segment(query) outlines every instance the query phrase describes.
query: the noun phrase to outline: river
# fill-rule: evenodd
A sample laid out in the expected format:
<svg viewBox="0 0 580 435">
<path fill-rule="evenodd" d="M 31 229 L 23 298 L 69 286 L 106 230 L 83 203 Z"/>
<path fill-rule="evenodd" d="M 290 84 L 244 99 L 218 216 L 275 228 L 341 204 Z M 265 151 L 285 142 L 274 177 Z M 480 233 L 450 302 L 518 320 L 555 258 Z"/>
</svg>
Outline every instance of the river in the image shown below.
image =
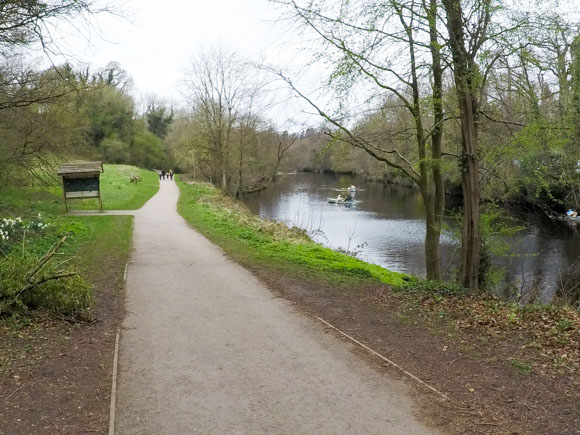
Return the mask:
<svg viewBox="0 0 580 435">
<path fill-rule="evenodd" d="M 330 248 L 344 250 L 368 262 L 380 265 L 388 269 L 424 277 L 425 271 L 424 239 L 425 233 L 425 213 L 419 193 L 409 188 L 367 181 L 358 176 L 314 173 L 283 174 L 269 189 L 245 197 L 244 202 L 259 217 L 283 221 L 307 230 L 313 239 Z M 526 229 L 504 240 L 509 248 L 505 255 L 491 257 L 495 272 L 492 286 L 497 293 L 505 297 L 525 301 L 534 300 L 549 302 L 557 292 L 571 292 L 580 285 L 580 232 L 574 229 L 540 216 L 527 216 L 520 223 Z M 448 217 L 441 239 L 442 269 L 447 280 L 451 280 L 457 271 L 460 243 L 456 236 L 459 223 Z M 327 203 L 328 198 L 336 198 L 342 188 L 350 185 L 358 186 L 354 204 L 349 207 Z"/>
</svg>

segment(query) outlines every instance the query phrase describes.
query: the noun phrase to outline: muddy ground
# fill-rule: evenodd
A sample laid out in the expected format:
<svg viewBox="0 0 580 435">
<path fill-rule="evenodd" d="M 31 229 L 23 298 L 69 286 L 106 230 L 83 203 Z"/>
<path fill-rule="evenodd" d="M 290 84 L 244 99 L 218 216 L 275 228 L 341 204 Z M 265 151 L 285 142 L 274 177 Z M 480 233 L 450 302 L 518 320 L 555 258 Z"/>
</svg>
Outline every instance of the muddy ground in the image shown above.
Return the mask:
<svg viewBox="0 0 580 435">
<path fill-rule="evenodd" d="M 122 318 L 124 258 L 118 258 L 113 250 L 98 270 L 93 270 L 91 280 L 95 285 L 96 304 L 93 310 L 94 321 L 89 323 L 73 323 L 66 319 L 33 318 L 26 322 L 22 320 L 0 323 L 0 434 L 66 433 L 70 434 L 99 433 L 108 433 L 113 355 L 116 332 Z"/>
<path fill-rule="evenodd" d="M 442 317 L 424 304 L 420 297 L 397 293 L 382 285 L 360 288 L 343 288 L 309 280 L 299 281 L 286 277 L 272 277 L 267 271 L 255 269 L 254 272 L 281 296 L 290 300 L 312 315 L 320 317 L 386 357 L 448 396 L 451 400 L 444 400 L 414 380 L 416 397 L 424 412 L 423 417 L 444 431 L 457 434 L 580 434 L 580 385 L 578 373 L 568 368 L 559 370 L 547 366 L 544 357 L 539 358 L 538 349 L 530 349 L 523 344 L 529 341 L 525 334 L 499 335 L 471 329 L 457 328 L 457 321 L 448 313 Z M 408 377 L 375 356 L 368 355 L 369 361 L 395 376 Z"/>
</svg>

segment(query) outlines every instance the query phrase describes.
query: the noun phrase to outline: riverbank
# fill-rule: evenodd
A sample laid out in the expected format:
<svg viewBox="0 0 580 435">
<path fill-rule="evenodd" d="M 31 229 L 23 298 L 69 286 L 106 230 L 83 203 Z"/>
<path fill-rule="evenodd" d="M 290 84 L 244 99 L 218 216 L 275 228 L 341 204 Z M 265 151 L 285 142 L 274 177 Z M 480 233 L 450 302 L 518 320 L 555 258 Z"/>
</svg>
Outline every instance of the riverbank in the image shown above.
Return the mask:
<svg viewBox="0 0 580 435">
<path fill-rule="evenodd" d="M 424 245 L 426 227 L 424 209 L 419 193 L 413 190 L 377 183 L 366 182 L 358 177 L 323 174 L 288 174 L 280 178 L 264 192 L 243 196 L 243 202 L 255 215 L 291 224 L 306 230 L 315 241 L 335 250 L 355 251 L 359 257 L 392 270 L 422 277 L 426 274 L 425 250 Z M 578 300 L 578 283 L 580 279 L 580 233 L 540 215 L 528 213 L 521 215 L 505 213 L 505 208 L 488 208 L 482 216 L 482 230 L 486 236 L 485 286 L 491 292 L 507 300 L 529 303 L 539 302 L 546 303 L 556 299 L 565 299 L 571 304 Z M 452 281 L 460 266 L 461 220 L 457 213 L 448 212 L 440 239 L 441 271 L 445 280 Z M 336 198 L 340 188 L 354 183 L 362 189 L 356 194 L 357 202 L 351 207 L 337 207 L 326 203 L 329 197 Z"/>
<path fill-rule="evenodd" d="M 42 220 L 49 225 L 39 239 L 26 238 L 27 250 L 43 253 L 60 237 L 67 236 L 58 261 L 63 263 L 67 269 L 75 270 L 89 286 L 94 304 L 84 311 L 83 319 L 53 314 L 48 306 L 24 309 L 9 316 L 0 316 L 0 434 L 71 433 L 106 432 L 108 427 L 111 375 L 116 331 L 123 316 L 124 272 L 130 250 L 133 216 L 88 216 L 78 217 L 65 215 L 59 185 L 44 187 L 0 187 L 0 217 L 20 217 L 25 220 L 42 213 Z M 141 207 L 158 189 L 158 179 L 156 173 L 122 165 L 107 165 L 100 181 L 105 209 L 129 209 Z M 73 209 L 99 208 L 95 202 L 72 202 Z M 128 181 L 131 172 L 139 173 L 143 181 L 137 185 Z"/>
<path fill-rule="evenodd" d="M 429 411 L 428 416 L 444 430 L 454 433 L 576 433 L 580 428 L 580 417 L 577 411 L 577 398 L 580 394 L 579 362 L 580 358 L 580 318 L 577 312 L 566 307 L 546 306 L 519 307 L 487 296 L 452 292 L 444 286 L 426 285 L 404 275 L 365 269 L 360 263 L 351 263 L 351 257 L 333 252 L 312 243 L 301 230 L 289 229 L 283 224 L 258 219 L 238 204 L 219 195 L 212 187 L 205 185 L 187 185 L 180 183 L 181 193 L 179 211 L 194 227 L 220 246 L 234 259 L 249 269 L 279 295 L 291 301 L 308 313 L 321 317 L 392 360 L 448 395 L 452 400 L 440 402 L 428 391 L 417 386 L 417 398 Z M 380 370 L 393 370 L 381 366 L 381 362 L 371 358 Z"/>
</svg>

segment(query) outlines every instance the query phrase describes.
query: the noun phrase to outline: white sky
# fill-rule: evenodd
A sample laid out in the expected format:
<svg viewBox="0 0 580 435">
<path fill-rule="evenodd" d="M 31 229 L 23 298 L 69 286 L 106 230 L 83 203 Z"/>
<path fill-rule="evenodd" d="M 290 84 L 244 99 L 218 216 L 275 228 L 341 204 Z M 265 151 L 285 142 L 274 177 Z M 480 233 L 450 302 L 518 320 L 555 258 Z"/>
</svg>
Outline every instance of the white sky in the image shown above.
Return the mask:
<svg viewBox="0 0 580 435">
<path fill-rule="evenodd" d="M 202 49 L 208 49 L 220 44 L 227 49 L 235 51 L 246 58 L 271 64 L 297 67 L 308 60 L 306 53 L 296 48 L 300 43 L 300 35 L 289 33 L 279 21 L 282 15 L 268 0 L 221 0 L 195 1 L 173 0 L 107 0 L 119 4 L 123 1 L 122 8 L 130 13 L 124 18 L 101 14 L 95 19 L 101 35 L 94 31 L 80 35 L 78 31 L 61 26 L 60 30 L 65 36 L 58 43 L 69 56 L 79 62 L 91 65 L 92 69 L 105 67 L 110 61 L 116 61 L 125 69 L 134 82 L 133 95 L 138 98 L 147 94 L 154 94 L 177 105 L 181 105 L 182 99 L 179 89 L 190 60 Z M 294 104 L 294 111 L 302 111 Z M 310 123 L 315 124 L 319 122 L 318 118 Z M 289 34 L 294 41 L 289 43 Z"/>
</svg>

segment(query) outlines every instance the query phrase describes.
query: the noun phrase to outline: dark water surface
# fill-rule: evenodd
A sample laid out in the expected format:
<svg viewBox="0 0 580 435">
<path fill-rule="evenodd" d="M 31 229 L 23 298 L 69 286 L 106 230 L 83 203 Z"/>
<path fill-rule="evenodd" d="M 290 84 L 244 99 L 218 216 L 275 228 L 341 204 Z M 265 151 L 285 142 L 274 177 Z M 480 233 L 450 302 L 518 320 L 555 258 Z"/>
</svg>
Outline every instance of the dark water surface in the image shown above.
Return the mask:
<svg viewBox="0 0 580 435">
<path fill-rule="evenodd" d="M 386 267 L 391 270 L 425 277 L 424 237 L 425 233 L 425 214 L 420 195 L 412 189 L 370 182 L 356 176 L 312 173 L 286 174 L 267 190 L 245 197 L 244 202 L 255 213 L 261 217 L 283 221 L 307 230 L 313 239 L 331 248 L 356 252 L 360 259 Z M 524 299 L 536 296 L 543 301 L 549 301 L 558 289 L 577 286 L 580 272 L 580 239 L 578 231 L 539 217 L 526 216 L 523 225 L 527 228 L 507 241 L 512 251 L 509 255 L 493 258 L 494 266 L 505 269 L 504 278 L 497 278 L 496 291 L 517 298 L 521 294 Z M 450 218 L 447 222 L 449 230 L 443 233 L 441 239 L 442 268 L 447 278 L 451 280 L 457 268 L 457 260 L 460 248 L 459 241 L 450 233 L 458 227 Z M 328 197 L 336 198 L 341 189 L 353 184 L 360 188 L 357 192 L 354 205 L 350 207 L 327 203 Z"/>
</svg>

